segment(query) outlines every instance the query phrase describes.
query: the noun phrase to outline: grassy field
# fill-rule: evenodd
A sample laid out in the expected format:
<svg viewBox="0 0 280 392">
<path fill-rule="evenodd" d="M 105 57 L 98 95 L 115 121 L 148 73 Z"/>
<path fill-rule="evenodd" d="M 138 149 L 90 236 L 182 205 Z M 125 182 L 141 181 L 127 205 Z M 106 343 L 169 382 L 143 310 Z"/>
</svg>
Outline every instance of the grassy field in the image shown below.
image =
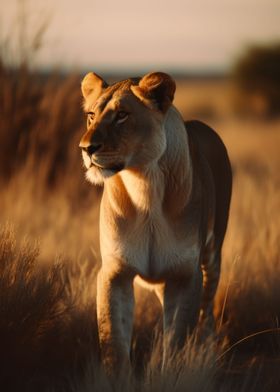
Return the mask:
<svg viewBox="0 0 280 392">
<path fill-rule="evenodd" d="M 200 345 L 190 337 L 182 356 L 171 358 L 168 372 L 164 375 L 159 374 L 161 354 L 161 317 L 159 305 L 151 294 L 144 292 L 137 296 L 132 354 L 132 360 L 135 372 L 113 383 L 108 380 L 100 368 L 95 309 L 95 278 L 99 263 L 98 238 L 98 211 L 101 191 L 85 182 L 78 143 L 85 125 L 81 108 L 80 75 L 50 75 L 44 79 L 24 69 L 13 73 L 0 64 L 0 184 L 1 225 L 0 258 L 0 346 L 0 385 L 4 391 L 171 391 L 279 391 L 280 337 L 279 331 L 280 303 L 280 237 L 279 233 L 280 187 L 280 121 L 253 117 L 238 117 L 234 110 L 232 84 L 227 80 L 179 81 L 175 103 L 186 119 L 197 118 L 204 120 L 218 131 L 228 148 L 234 171 L 234 184 L 229 226 L 224 246 L 222 274 L 216 300 L 217 336 Z"/>
</svg>

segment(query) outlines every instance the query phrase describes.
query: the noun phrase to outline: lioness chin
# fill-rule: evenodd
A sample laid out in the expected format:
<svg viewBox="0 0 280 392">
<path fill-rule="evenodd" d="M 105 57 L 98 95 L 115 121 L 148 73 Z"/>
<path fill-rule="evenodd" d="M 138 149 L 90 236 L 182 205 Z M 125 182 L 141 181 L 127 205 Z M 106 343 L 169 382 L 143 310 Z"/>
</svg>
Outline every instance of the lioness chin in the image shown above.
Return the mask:
<svg viewBox="0 0 280 392">
<path fill-rule="evenodd" d="M 100 77 L 93 73 L 87 74 L 81 83 L 85 110 L 88 116 L 87 129 L 80 142 L 87 177 L 92 183 L 104 185 L 100 211 L 100 244 L 102 260 L 102 267 L 98 275 L 97 298 L 97 315 L 100 344 L 103 361 L 109 373 L 129 362 L 134 303 L 133 280 L 137 276 L 153 285 L 163 307 L 164 358 L 169 351 L 183 347 L 187 334 L 193 331 L 200 315 L 202 321 L 214 326 L 213 301 L 220 274 L 221 250 L 227 224 L 231 193 L 232 176 L 230 164 L 226 149 L 218 135 L 206 125 L 197 121 L 184 122 L 180 114 L 172 104 L 176 87 L 173 79 L 167 74 L 158 72 L 148 74 L 141 78 L 133 78 L 109 85 Z"/>
</svg>

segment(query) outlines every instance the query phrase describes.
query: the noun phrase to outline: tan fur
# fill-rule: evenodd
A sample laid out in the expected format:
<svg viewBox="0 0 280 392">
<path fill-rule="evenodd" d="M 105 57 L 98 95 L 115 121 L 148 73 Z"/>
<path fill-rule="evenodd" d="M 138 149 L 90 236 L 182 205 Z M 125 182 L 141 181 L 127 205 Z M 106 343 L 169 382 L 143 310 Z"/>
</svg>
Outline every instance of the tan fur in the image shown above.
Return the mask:
<svg viewBox="0 0 280 392">
<path fill-rule="evenodd" d="M 100 343 L 103 360 L 109 372 L 120 368 L 129 362 L 134 300 L 133 295 L 133 281 L 136 276 L 153 285 L 163 306 L 164 324 L 164 357 L 172 349 L 182 347 L 188 333 L 192 332 L 197 323 L 200 310 L 202 321 L 208 320 L 213 324 L 213 301 L 219 277 L 221 249 L 227 223 L 231 191 L 231 170 L 225 147 L 216 133 L 204 124 L 194 121 L 185 124 L 179 113 L 172 104 L 175 90 L 175 83 L 170 76 L 159 72 L 146 75 L 142 78 L 131 79 L 109 86 L 95 74 L 88 74 L 82 82 L 82 90 L 85 100 L 85 110 L 90 112 L 87 132 L 82 137 L 80 145 L 83 149 L 84 163 L 87 169 L 87 177 L 92 183 L 104 185 L 100 214 L 100 238 L 102 265 L 98 278 L 97 311 Z"/>
</svg>

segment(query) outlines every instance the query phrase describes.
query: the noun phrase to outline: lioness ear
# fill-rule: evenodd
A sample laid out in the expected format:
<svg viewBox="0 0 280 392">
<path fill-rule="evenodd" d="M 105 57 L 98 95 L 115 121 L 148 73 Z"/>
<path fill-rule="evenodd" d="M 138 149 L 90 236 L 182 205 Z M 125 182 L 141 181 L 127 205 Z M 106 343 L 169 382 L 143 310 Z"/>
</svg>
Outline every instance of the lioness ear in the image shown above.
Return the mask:
<svg viewBox="0 0 280 392">
<path fill-rule="evenodd" d="M 94 98 L 98 99 L 97 98 L 102 92 L 102 90 L 108 86 L 106 82 L 99 76 L 93 72 L 89 72 L 84 78 L 81 84 L 81 88 L 83 96 L 86 99 L 89 95 L 94 94 Z"/>
<path fill-rule="evenodd" d="M 171 105 L 174 98 L 174 94 L 176 89 L 176 85 L 174 80 L 167 74 L 160 72 L 146 74 L 140 81 L 138 86 L 131 86 L 131 89 L 135 96 L 137 96 L 142 102 L 148 106 L 153 109 L 157 109 L 165 113 Z"/>
</svg>

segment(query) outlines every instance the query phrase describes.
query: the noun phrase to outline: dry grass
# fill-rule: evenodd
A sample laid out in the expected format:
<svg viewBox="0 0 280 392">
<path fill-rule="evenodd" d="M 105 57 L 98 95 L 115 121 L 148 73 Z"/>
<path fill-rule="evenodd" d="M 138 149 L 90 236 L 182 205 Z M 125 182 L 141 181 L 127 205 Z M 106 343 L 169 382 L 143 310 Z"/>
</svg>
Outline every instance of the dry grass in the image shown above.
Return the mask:
<svg viewBox="0 0 280 392">
<path fill-rule="evenodd" d="M 1 88 L 0 93 L 1 120 L 0 125 L 0 174 L 1 188 L 0 195 L 1 215 L 0 268 L 1 350 L 0 382 L 3 390 L 36 391 L 143 391 L 236 391 L 277 390 L 280 383 L 278 367 L 280 346 L 278 326 L 280 315 L 280 241 L 279 234 L 280 186 L 279 161 L 280 123 L 235 118 L 230 105 L 231 87 L 228 82 L 186 82 L 179 84 L 176 104 L 188 119 L 197 116 L 208 119 L 209 124 L 219 131 L 228 147 L 234 170 L 234 189 L 229 227 L 224 247 L 224 263 L 216 303 L 218 337 L 199 345 L 194 338 L 189 339 L 181 356 L 174 355 L 170 360 L 169 370 L 162 376 L 159 371 L 161 355 L 161 317 L 157 300 L 148 293 L 141 293 L 137 301 L 132 355 L 135 374 L 112 383 L 106 377 L 100 367 L 95 312 L 95 276 L 99 261 L 98 250 L 98 210 L 100 191 L 85 183 L 77 145 L 83 124 L 81 108 L 78 76 L 61 77 L 54 75 L 44 79 L 26 70 L 12 72 L 1 66 L 0 73 Z M 22 241 L 26 235 L 32 244 L 39 241 L 35 246 Z M 8 220 L 15 228 L 15 232 L 5 224 Z M 57 257 L 61 253 L 63 260 L 57 263 Z M 265 330 L 270 330 L 251 337 L 246 337 Z"/>
</svg>

